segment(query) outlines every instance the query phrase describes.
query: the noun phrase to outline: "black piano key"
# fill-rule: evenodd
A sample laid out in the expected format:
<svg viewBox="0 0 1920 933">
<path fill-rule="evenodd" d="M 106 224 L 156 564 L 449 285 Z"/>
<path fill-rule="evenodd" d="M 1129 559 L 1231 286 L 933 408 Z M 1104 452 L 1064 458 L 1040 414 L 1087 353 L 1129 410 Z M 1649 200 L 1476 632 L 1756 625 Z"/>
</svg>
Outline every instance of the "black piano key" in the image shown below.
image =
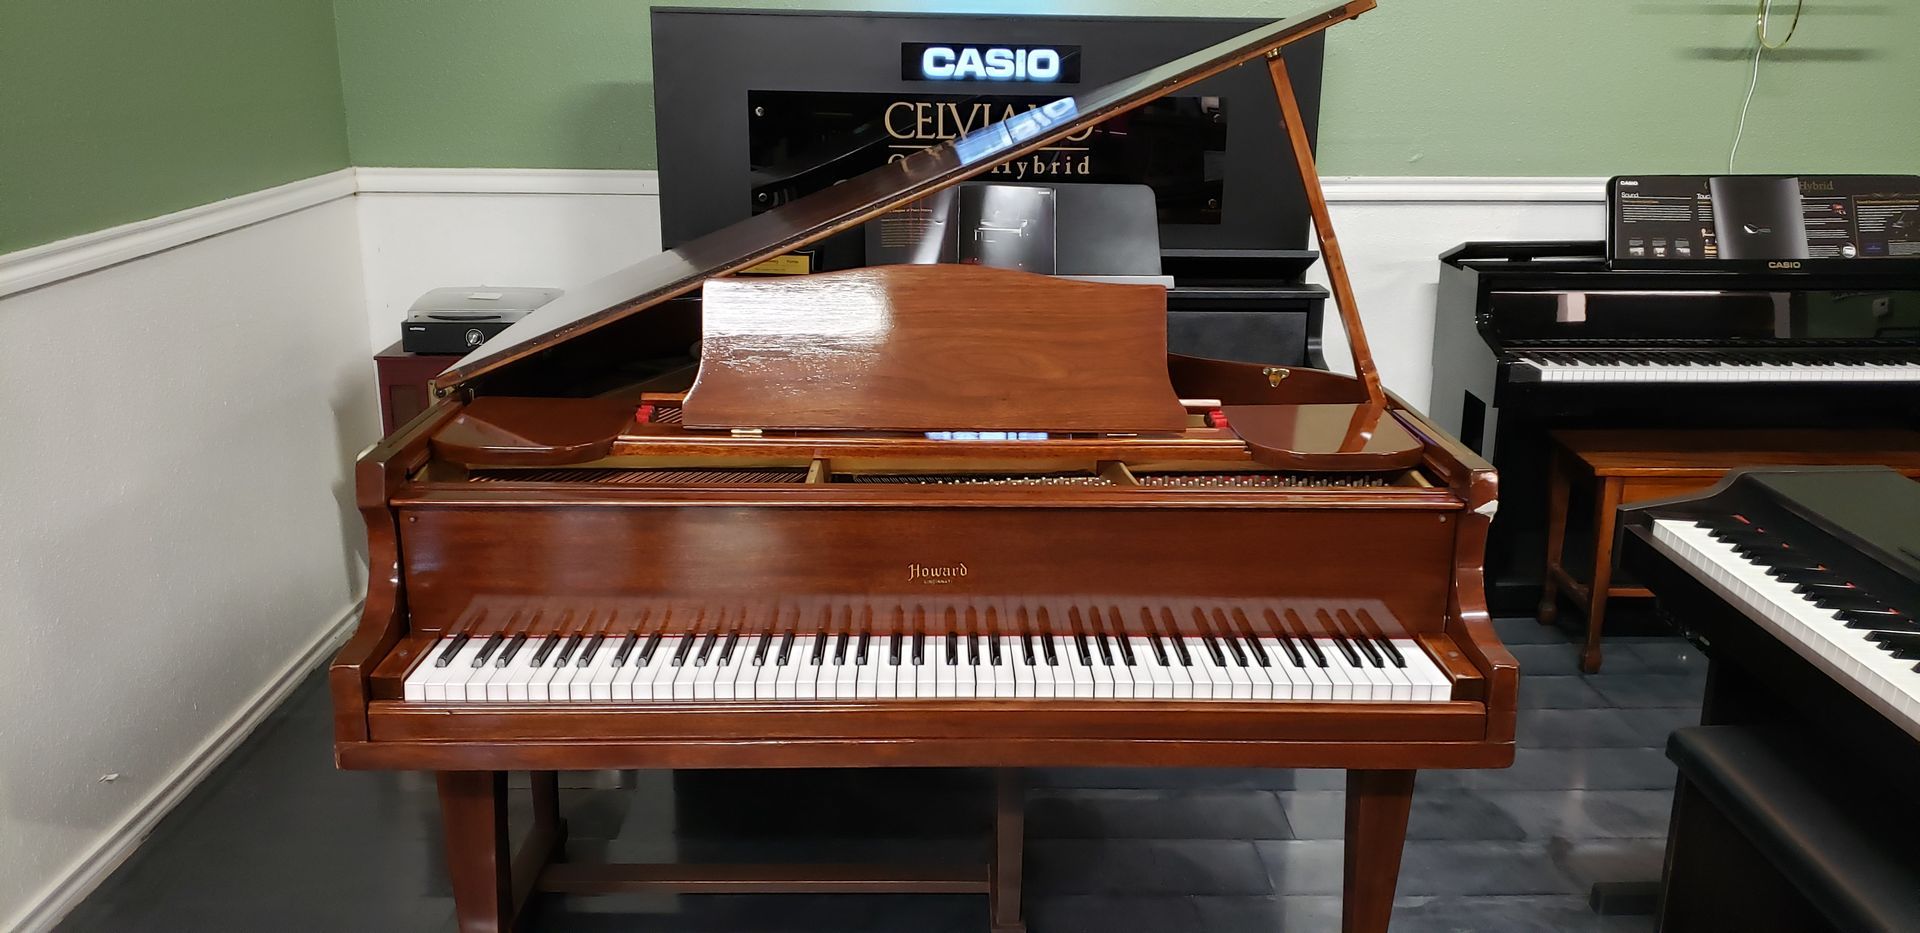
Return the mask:
<svg viewBox="0 0 1920 933">
<path fill-rule="evenodd" d="M 971 634 L 967 636 L 967 655 L 969 664 L 976 667 L 980 665 L 980 653 L 979 636 Z"/>
<path fill-rule="evenodd" d="M 1248 657 L 1235 636 L 1231 635 L 1224 635 L 1219 638 L 1231 654 L 1236 666 L 1244 668 L 1248 666 Z"/>
<path fill-rule="evenodd" d="M 584 668 L 589 666 L 606 637 L 604 633 L 595 635 L 587 643 L 577 663 L 578 667 Z"/>
<path fill-rule="evenodd" d="M 1168 638 L 1180 666 L 1192 667 L 1192 658 L 1186 644 L 1186 639 L 1177 635 Z"/>
<path fill-rule="evenodd" d="M 949 633 L 945 637 L 945 650 L 943 654 L 944 662 L 949 665 L 957 665 L 958 639 L 957 633 Z"/>
<path fill-rule="evenodd" d="M 790 662 L 792 648 L 795 643 L 796 637 L 794 633 L 789 632 L 781 637 L 781 646 L 777 655 L 776 664 L 783 667 Z"/>
<path fill-rule="evenodd" d="M 509 665 L 524 645 L 528 636 L 523 632 L 511 637 L 495 662 L 497 667 L 504 668 Z"/>
<path fill-rule="evenodd" d="M 1283 634 L 1278 637 L 1280 645 L 1294 667 L 1299 668 L 1305 668 L 1305 661 L 1292 636 Z"/>
<path fill-rule="evenodd" d="M 1202 635 L 1201 640 L 1209 656 L 1217 667 L 1223 668 L 1227 666 L 1226 657 L 1215 637 L 1210 634 Z"/>
<path fill-rule="evenodd" d="M 1303 636 L 1299 639 L 1306 651 L 1318 667 L 1324 668 L 1328 667 L 1328 662 L 1316 639 L 1309 636 Z"/>
<path fill-rule="evenodd" d="M 447 667 L 465 644 L 469 641 L 469 636 L 465 634 L 460 634 L 453 637 L 446 647 L 434 661 L 434 666 L 442 668 Z"/>
<path fill-rule="evenodd" d="M 989 661 L 992 666 L 997 667 L 1003 665 L 1002 636 L 994 635 L 988 638 L 989 654 Z"/>
<path fill-rule="evenodd" d="M 1868 636 L 1869 640 L 1877 643 L 1882 650 L 1889 651 L 1896 658 L 1902 660 L 1920 660 L 1920 634 L 1885 632 L 1876 632 Z"/>
<path fill-rule="evenodd" d="M 893 666 L 900 666 L 903 654 L 903 634 L 895 633 L 889 639 L 889 664 Z"/>
<path fill-rule="evenodd" d="M 1870 597 L 1860 594 L 1857 590 L 1847 592 L 1828 592 L 1808 597 L 1816 606 L 1837 612 L 1844 610 L 1869 611 L 1887 611 L 1892 608 Z"/>
<path fill-rule="evenodd" d="M 732 656 L 740 636 L 739 631 L 733 631 L 728 634 L 721 648 L 718 660 L 719 664 L 723 666 L 731 663 Z"/>
<path fill-rule="evenodd" d="M 556 636 L 544 638 L 541 646 L 535 653 L 530 663 L 530 667 L 539 668 L 545 666 L 550 656 L 558 649 L 561 639 Z"/>
<path fill-rule="evenodd" d="M 1784 583 L 1795 584 L 1815 584 L 1835 582 L 1841 582 L 1833 572 L 1822 567 L 1788 566 L 1773 565 L 1769 568 L 1767 574 Z"/>
<path fill-rule="evenodd" d="M 760 641 L 750 662 L 755 666 L 764 666 L 766 659 L 775 640 L 775 636 L 769 634 Z"/>
<path fill-rule="evenodd" d="M 554 664 L 555 668 L 563 668 L 569 664 L 585 640 L 585 636 L 581 634 L 576 634 L 569 637 L 562 645 L 558 654 L 555 659 Z"/>
<path fill-rule="evenodd" d="M 647 640 L 645 645 L 641 651 L 640 662 L 643 667 L 651 664 L 659 646 L 663 641 L 663 634 L 655 631 Z"/>
<path fill-rule="evenodd" d="M 1037 666 L 1037 661 L 1034 646 L 1034 637 L 1029 634 L 1024 634 L 1020 637 L 1022 652 L 1022 662 L 1029 668 Z"/>
<path fill-rule="evenodd" d="M 1054 668 L 1059 665 L 1058 657 L 1054 642 L 1054 637 L 1050 634 L 1041 635 L 1039 639 L 1046 665 Z"/>
<path fill-rule="evenodd" d="M 472 668 L 479 668 L 484 666 L 493 654 L 505 641 L 504 635 L 497 633 L 488 637 L 479 651 L 474 657 L 471 664 Z"/>
<path fill-rule="evenodd" d="M 617 668 L 624 667 L 630 660 L 633 652 L 639 642 L 639 637 L 637 633 L 630 633 L 622 639 L 621 645 L 617 650 L 611 663 L 612 667 Z"/>
<path fill-rule="evenodd" d="M 1101 633 L 1095 637 L 1095 643 L 1103 664 L 1109 667 L 1114 666 L 1114 652 L 1108 635 Z"/>
<path fill-rule="evenodd" d="M 1332 637 L 1335 644 L 1353 667 L 1358 667 L 1362 664 L 1360 656 L 1345 636 L 1340 634 L 1334 634 Z"/>
<path fill-rule="evenodd" d="M 871 633 L 862 631 L 858 640 L 855 653 L 855 660 L 856 666 L 863 666 L 867 664 L 871 637 Z"/>
<path fill-rule="evenodd" d="M 711 656 L 714 649 L 719 641 L 719 633 L 710 633 L 700 640 L 700 644 L 695 655 L 695 667 L 704 667 Z M 564 666 L 566 661 L 566 653 L 571 647 L 563 649 L 562 656 L 558 661 L 559 666 Z"/>
<path fill-rule="evenodd" d="M 1093 659 L 1089 647 L 1087 637 L 1083 633 L 1073 636 L 1075 648 L 1083 666 L 1090 668 L 1094 666 Z"/>
<path fill-rule="evenodd" d="M 1250 655 L 1261 668 L 1272 667 L 1271 660 L 1260 642 L 1260 638 L 1253 636 L 1243 636 L 1245 643 Z"/>
<path fill-rule="evenodd" d="M 1810 598 L 1829 595 L 1858 595 L 1865 596 L 1851 582 L 1835 577 L 1832 581 L 1825 583 L 1803 583 L 1797 584 L 1791 589 L 1795 593 Z"/>
<path fill-rule="evenodd" d="M 837 637 L 834 647 L 834 665 L 845 665 L 851 643 L 851 633 L 842 632 Z"/>
<path fill-rule="evenodd" d="M 1396 668 L 1407 668 L 1407 663 L 1403 655 L 1392 642 L 1392 640 L 1383 635 L 1376 635 L 1375 640 L 1378 647 Z"/>
<path fill-rule="evenodd" d="M 913 646 L 911 654 L 911 660 L 913 665 L 920 666 L 924 664 L 925 651 L 925 635 L 921 633 L 914 635 Z"/>
<path fill-rule="evenodd" d="M 1157 663 L 1163 668 L 1172 666 L 1165 646 L 1159 634 L 1155 633 L 1149 636 L 1150 645 L 1154 651 Z"/>
<path fill-rule="evenodd" d="M 680 637 L 680 643 L 670 662 L 671 666 L 676 667 L 683 666 L 698 639 L 698 635 L 686 634 Z M 548 642 L 551 647 L 552 642 Z"/>
<path fill-rule="evenodd" d="M 1352 640 L 1361 650 L 1373 668 L 1382 668 L 1386 665 L 1384 657 L 1372 643 L 1371 639 L 1364 635 L 1356 635 Z"/>
<path fill-rule="evenodd" d="M 1920 620 L 1907 613 L 1890 609 L 1883 612 L 1870 612 L 1854 610 L 1846 610 L 1836 613 L 1847 628 L 1865 630 L 1910 631 L 1920 630 Z"/>
</svg>

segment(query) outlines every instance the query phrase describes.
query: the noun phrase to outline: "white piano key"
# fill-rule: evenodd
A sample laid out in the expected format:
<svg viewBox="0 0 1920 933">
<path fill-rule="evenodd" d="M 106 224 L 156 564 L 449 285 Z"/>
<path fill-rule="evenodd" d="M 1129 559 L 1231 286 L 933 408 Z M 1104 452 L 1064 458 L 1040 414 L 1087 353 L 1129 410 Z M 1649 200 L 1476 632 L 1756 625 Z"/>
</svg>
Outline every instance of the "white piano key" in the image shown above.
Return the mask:
<svg viewBox="0 0 1920 933">
<path fill-rule="evenodd" d="M 1314 642 L 1326 664 L 1322 666 L 1313 661 L 1310 653 L 1307 657 L 1309 665 L 1317 669 L 1329 682 L 1331 687 L 1330 698 L 1335 701 L 1352 701 L 1359 699 L 1355 685 L 1345 667 L 1344 660 L 1339 657 L 1340 652 L 1331 640 L 1315 638 Z"/>
<path fill-rule="evenodd" d="M 1114 674 L 1099 651 L 1096 636 L 1089 635 L 1084 638 L 1092 664 L 1088 667 L 1092 680 L 1092 695 L 1096 698 L 1112 698 L 1116 697 Z"/>
<path fill-rule="evenodd" d="M 1144 691 L 1136 687 L 1137 694 L 1156 699 L 1170 699 L 1173 695 L 1171 678 L 1165 667 L 1161 665 L 1149 638 L 1142 636 L 1129 636 L 1129 642 L 1138 664 L 1136 671 L 1136 684 L 1140 684 L 1144 678 Z"/>
<path fill-rule="evenodd" d="M 1017 698 L 1031 698 L 1035 696 L 1035 672 L 1026 660 L 1026 649 L 1027 639 L 1020 636 L 1009 636 L 1006 643 L 1008 662 L 1012 672 L 1014 691 L 1012 695 Z"/>
<path fill-rule="evenodd" d="M 781 646 L 776 646 L 772 662 L 777 670 L 774 696 L 778 699 L 795 699 L 809 695 L 801 692 L 800 681 L 804 675 L 811 684 L 810 668 L 808 658 L 811 648 L 811 637 L 796 636 L 791 644 L 786 647 L 786 664 L 781 664 L 779 658 Z"/>
<path fill-rule="evenodd" d="M 1416 689 L 1415 699 L 1438 702 L 1450 700 L 1452 696 L 1452 682 L 1429 656 L 1418 641 L 1411 639 L 1393 639 L 1393 642 L 1407 662 L 1407 672 L 1411 681 L 1426 691 L 1423 696 Z"/>
<path fill-rule="evenodd" d="M 875 656 L 883 652 L 877 652 L 878 642 L 869 635 L 865 663 L 859 663 L 859 649 L 860 637 L 855 637 L 847 662 L 855 666 L 855 697 L 865 699 L 878 698 L 878 676 L 885 658 Z"/>
<path fill-rule="evenodd" d="M 1183 663 L 1182 657 L 1176 648 L 1179 643 L 1177 637 L 1162 636 L 1159 641 L 1166 654 L 1165 670 L 1168 674 L 1172 689 L 1172 697 L 1180 699 L 1206 698 L 1211 696 L 1210 684 L 1204 693 L 1196 685 L 1194 671 L 1190 663 Z"/>
<path fill-rule="evenodd" d="M 1059 688 L 1056 682 L 1056 674 L 1062 671 L 1057 644 L 1050 662 L 1046 647 L 1050 640 L 1048 636 L 1035 635 L 1034 640 L 1034 663 L 1033 667 L 1036 698 L 1053 698 L 1060 695 L 1071 695 L 1058 693 Z"/>
<path fill-rule="evenodd" d="M 447 649 L 455 644 L 454 636 L 445 636 L 435 642 L 425 654 L 417 662 L 403 683 L 403 698 L 411 702 L 422 702 L 426 700 L 426 685 L 436 672 L 446 670 L 435 666 L 435 662 Z"/>
<path fill-rule="evenodd" d="M 1013 659 L 1018 650 L 1014 640 L 1005 635 L 997 634 L 992 637 L 999 653 L 999 664 L 992 666 L 993 696 L 997 698 L 1012 698 L 1016 696 L 1016 689 Z"/>
<path fill-rule="evenodd" d="M 934 674 L 936 690 L 934 695 L 939 698 L 956 698 L 956 683 L 958 659 L 948 638 L 943 635 L 937 638 L 929 638 L 929 652 L 935 654 Z"/>
</svg>

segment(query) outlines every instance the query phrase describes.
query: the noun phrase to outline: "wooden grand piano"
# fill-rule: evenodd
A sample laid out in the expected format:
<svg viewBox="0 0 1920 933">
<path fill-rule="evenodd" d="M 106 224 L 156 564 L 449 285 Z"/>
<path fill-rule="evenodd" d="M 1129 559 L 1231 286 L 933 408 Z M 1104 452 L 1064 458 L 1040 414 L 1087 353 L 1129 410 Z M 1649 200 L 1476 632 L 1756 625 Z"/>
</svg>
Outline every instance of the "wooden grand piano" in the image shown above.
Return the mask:
<svg viewBox="0 0 1920 933">
<path fill-rule="evenodd" d="M 1517 670 L 1484 611 L 1480 561 L 1496 490 L 1490 467 L 1379 388 L 1279 48 L 1374 7 L 1372 0 L 1347 0 L 1252 32 L 1117 84 L 1037 109 L 715 233 L 576 291 L 506 331 L 437 379 L 438 404 L 368 451 L 356 474 L 374 570 L 361 625 L 330 668 L 339 766 L 437 772 L 452 884 L 463 931 L 513 929 L 535 892 L 975 892 L 989 894 L 993 930 L 1021 930 L 1021 768 L 1063 766 L 1347 768 L 1346 931 L 1387 929 L 1416 769 L 1504 767 L 1512 761 Z M 724 276 L 974 175 L 1209 75 L 1258 58 L 1268 66 L 1287 121 L 1359 376 L 1167 356 L 1163 291 L 964 266 L 897 266 L 776 280 Z M 616 768 L 862 768 L 895 766 L 993 768 L 1001 778 L 992 861 L 974 866 L 597 865 L 566 862 L 556 772 Z M 702 357 L 695 380 L 609 378 L 625 355 L 644 353 L 650 328 L 678 327 L 670 298 L 703 288 Z M 518 852 L 508 848 L 506 773 L 531 771 L 534 824 Z"/>
</svg>

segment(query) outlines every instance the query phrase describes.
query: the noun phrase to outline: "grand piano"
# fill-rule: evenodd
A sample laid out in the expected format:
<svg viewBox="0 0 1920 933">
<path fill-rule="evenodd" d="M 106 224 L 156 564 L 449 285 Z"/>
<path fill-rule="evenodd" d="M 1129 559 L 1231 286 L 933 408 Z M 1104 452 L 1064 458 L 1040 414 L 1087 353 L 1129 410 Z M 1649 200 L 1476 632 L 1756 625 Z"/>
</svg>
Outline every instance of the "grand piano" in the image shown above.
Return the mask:
<svg viewBox="0 0 1920 933">
<path fill-rule="evenodd" d="M 1279 49 L 1373 8 L 1373 0 L 1345 0 L 1269 25 L 1119 83 L 1052 103 L 690 242 L 569 294 L 507 330 L 435 380 L 437 404 L 367 451 L 356 469 L 373 570 L 361 625 L 330 667 L 338 766 L 436 773 L 451 883 L 463 932 L 513 929 L 538 892 L 970 892 L 987 894 L 993 930 L 1021 931 L 1022 769 L 1061 766 L 1338 768 L 1348 771 L 1344 930 L 1386 930 L 1417 769 L 1504 767 L 1512 762 L 1518 670 L 1486 617 L 1480 561 L 1497 494 L 1491 467 L 1380 388 Z M 1303 177 L 1358 375 L 1168 355 L 1164 291 L 967 266 L 892 266 L 773 280 L 729 275 L 996 166 L 1225 69 L 1256 60 L 1269 70 Z M 556 772 L 589 769 L 954 767 L 994 769 L 998 786 L 991 861 L 974 865 L 606 865 L 567 861 Z M 509 843 L 507 774 L 530 772 L 532 823 L 517 851 Z M 702 351 L 693 377 L 644 365 L 697 326 Z M 701 290 L 697 322 L 674 299 Z"/>
</svg>

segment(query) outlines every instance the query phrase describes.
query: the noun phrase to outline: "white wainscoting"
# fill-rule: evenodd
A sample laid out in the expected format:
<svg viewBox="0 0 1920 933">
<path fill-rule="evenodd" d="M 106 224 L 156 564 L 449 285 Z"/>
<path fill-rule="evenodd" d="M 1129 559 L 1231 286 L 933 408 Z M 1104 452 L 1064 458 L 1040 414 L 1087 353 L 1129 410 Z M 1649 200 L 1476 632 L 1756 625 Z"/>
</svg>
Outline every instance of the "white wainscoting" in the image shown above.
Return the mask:
<svg viewBox="0 0 1920 933">
<path fill-rule="evenodd" d="M 659 250 L 657 181 L 650 171 L 358 169 L 370 343 L 377 349 L 393 343 L 412 300 L 430 288 L 449 285 L 576 286 Z M 1337 231 L 1349 263 L 1373 351 L 1387 385 L 1416 405 L 1425 405 L 1429 390 L 1435 294 L 1440 252 L 1467 240 L 1600 238 L 1604 222 L 1604 178 L 1331 178 L 1326 182 Z M 1337 322 L 1329 321 L 1326 355 L 1336 368 L 1351 369 Z"/>
<path fill-rule="evenodd" d="M 0 273 L 11 286 L 39 278 L 0 299 L 0 403 L 7 419 L 0 480 L 0 710 L 0 930 L 45 930 L 132 850 L 149 828 L 258 723 L 333 644 L 362 587 L 364 534 L 353 506 L 350 463 L 378 432 L 366 338 L 358 231 L 349 175 L 295 187 L 293 198 L 252 196 L 5 257 Z"/>
</svg>

